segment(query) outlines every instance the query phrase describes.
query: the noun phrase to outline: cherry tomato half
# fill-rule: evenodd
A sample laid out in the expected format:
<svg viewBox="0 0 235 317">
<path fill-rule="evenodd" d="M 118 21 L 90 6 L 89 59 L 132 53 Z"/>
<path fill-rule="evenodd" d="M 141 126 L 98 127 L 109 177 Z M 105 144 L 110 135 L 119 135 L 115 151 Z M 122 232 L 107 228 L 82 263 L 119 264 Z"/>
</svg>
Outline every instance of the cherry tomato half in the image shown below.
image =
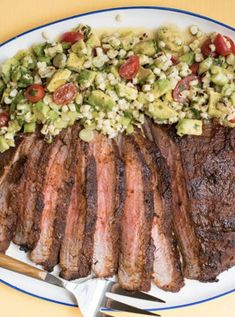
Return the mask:
<svg viewBox="0 0 235 317">
<path fill-rule="evenodd" d="M 214 44 L 216 48 L 216 51 L 219 55 L 226 56 L 230 54 L 232 50 L 231 47 L 231 45 L 228 46 L 226 39 L 219 33 L 218 33 L 215 38 L 214 40 Z"/>
<path fill-rule="evenodd" d="M 7 113 L 3 112 L 1 113 L 0 114 L 0 127 L 4 127 L 8 126 L 9 116 Z"/>
<path fill-rule="evenodd" d="M 227 42 L 228 40 L 231 46 L 231 53 L 235 54 L 235 44 L 231 38 L 227 36 L 223 36 L 227 39 Z"/>
<path fill-rule="evenodd" d="M 178 62 L 178 58 L 176 56 L 172 55 L 171 60 L 173 65 L 176 65 Z"/>
<path fill-rule="evenodd" d="M 190 75 L 186 77 L 178 82 L 174 90 L 173 91 L 173 99 L 178 102 L 184 103 L 186 100 L 186 98 L 181 95 L 181 92 L 185 90 L 189 90 L 190 86 L 190 82 L 194 80 L 198 80 L 198 76 L 194 75 Z"/>
<path fill-rule="evenodd" d="M 193 75 L 194 73 L 195 75 L 198 74 L 198 71 L 200 63 L 196 62 L 192 64 L 189 68 L 191 69 Z"/>
<path fill-rule="evenodd" d="M 122 78 L 127 79 L 133 79 L 137 74 L 139 70 L 140 66 L 139 57 L 135 55 L 132 55 L 134 56 L 130 56 L 120 67 L 119 70 L 119 74 Z"/>
<path fill-rule="evenodd" d="M 65 32 L 62 36 L 61 41 L 63 42 L 67 42 L 74 43 L 80 40 L 84 39 L 84 35 L 82 33 L 74 31 L 70 31 L 72 32 Z"/>
<path fill-rule="evenodd" d="M 53 100 L 56 104 L 63 105 L 68 104 L 73 101 L 77 93 L 77 87 L 72 83 L 67 83 L 57 88 L 53 94 Z"/>
<path fill-rule="evenodd" d="M 25 96 L 30 102 L 35 103 L 44 98 L 45 94 L 45 90 L 44 90 L 43 86 L 42 86 L 38 84 L 31 84 L 26 90 L 24 94 Z"/>
<path fill-rule="evenodd" d="M 235 123 L 235 118 L 230 120 L 229 121 L 229 122 L 234 123 Z"/>
<path fill-rule="evenodd" d="M 213 44 L 211 40 L 212 39 L 208 39 L 202 44 L 201 49 L 201 51 L 204 57 L 206 57 L 210 56 L 215 57 L 217 56 L 217 52 L 214 51 L 213 53 L 211 50 L 210 45 Z"/>
</svg>

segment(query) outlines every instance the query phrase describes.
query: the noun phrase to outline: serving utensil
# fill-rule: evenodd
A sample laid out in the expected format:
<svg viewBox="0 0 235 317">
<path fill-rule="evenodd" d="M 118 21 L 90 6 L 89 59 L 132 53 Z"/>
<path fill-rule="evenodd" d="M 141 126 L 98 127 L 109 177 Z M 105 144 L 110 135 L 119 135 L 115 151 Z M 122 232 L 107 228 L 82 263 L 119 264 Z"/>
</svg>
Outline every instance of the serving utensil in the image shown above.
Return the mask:
<svg viewBox="0 0 235 317">
<path fill-rule="evenodd" d="M 149 304 L 149 307 L 153 307 L 154 302 L 165 303 L 162 299 L 157 298 L 149 294 L 141 292 L 129 292 L 123 289 L 112 279 L 105 279 L 95 278 L 92 274 L 88 277 L 79 279 L 74 282 L 66 281 L 47 272 L 8 256 L 0 253 L 0 267 L 49 283 L 66 289 L 73 294 L 84 317 L 102 317 L 109 314 L 111 310 L 120 311 L 127 313 L 126 317 L 130 313 L 140 314 L 140 316 L 150 316 L 148 315 L 161 316 L 157 314 L 143 309 Z"/>
</svg>

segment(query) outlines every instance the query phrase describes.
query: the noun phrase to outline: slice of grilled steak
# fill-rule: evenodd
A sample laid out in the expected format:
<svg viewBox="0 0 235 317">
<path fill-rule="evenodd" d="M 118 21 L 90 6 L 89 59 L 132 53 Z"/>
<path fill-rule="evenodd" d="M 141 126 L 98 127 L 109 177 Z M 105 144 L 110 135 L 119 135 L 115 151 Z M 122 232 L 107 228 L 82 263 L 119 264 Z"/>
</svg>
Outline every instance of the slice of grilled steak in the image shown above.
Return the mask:
<svg viewBox="0 0 235 317">
<path fill-rule="evenodd" d="M 78 278 L 80 276 L 84 276 L 89 274 L 89 268 L 83 266 L 79 266 L 79 259 L 81 255 L 83 244 L 85 233 L 86 235 L 85 229 L 87 209 L 86 196 L 86 179 L 87 157 L 86 158 L 88 144 L 78 138 L 74 141 L 76 142 L 76 147 L 75 151 L 76 155 L 75 162 L 74 183 L 73 187 L 66 220 L 66 225 L 65 232 L 60 252 L 60 261 L 61 271 L 60 275 L 64 278 L 69 280 Z M 84 268 L 88 271 L 83 273 Z"/>
<path fill-rule="evenodd" d="M 200 246 L 194 228 L 190 211 L 190 204 L 184 176 L 184 171 L 182 165 L 180 152 L 178 146 L 172 138 L 170 133 L 174 133 L 174 127 L 166 127 L 153 124 L 151 126 L 154 139 L 162 155 L 165 159 L 170 172 L 171 181 L 173 216 L 175 230 L 178 242 L 183 259 L 183 269 L 185 277 L 193 279 L 201 279 L 200 259 L 199 261 Z"/>
<path fill-rule="evenodd" d="M 200 259 L 202 270 L 200 280 L 205 281 L 212 281 L 216 279 L 217 275 L 235 264 L 235 130 L 215 125 L 204 125 L 204 130 L 202 135 L 198 137 L 188 136 L 183 138 L 174 137 L 180 150 L 181 157 L 190 205 L 190 210 L 197 238 L 200 244 Z"/>
<path fill-rule="evenodd" d="M 72 189 L 74 175 L 69 173 L 75 161 L 73 145 L 73 128 L 68 128 L 61 133 L 52 144 L 44 145 L 42 149 L 42 154 L 40 158 L 40 163 L 38 167 L 38 183 L 36 204 L 33 229 L 32 234 L 29 238 L 32 239 L 32 244 L 36 245 L 30 254 L 30 257 L 32 261 L 43 266 L 46 270 L 51 271 L 58 262 L 58 256 L 60 243 L 63 236 L 65 224 L 65 219 Z"/>
<path fill-rule="evenodd" d="M 173 223 L 172 200 L 172 196 L 170 184 L 171 184 L 171 177 L 164 158 L 162 156 L 158 148 L 154 143 L 150 134 L 149 138 L 143 136 L 143 135 L 139 130 L 139 133 L 134 133 L 135 142 L 139 145 L 146 161 L 151 170 L 152 175 L 152 179 L 149 179 L 152 183 L 154 198 L 154 211 L 155 213 L 152 228 L 152 240 L 155 248 L 154 252 L 153 273 L 153 282 L 159 287 L 165 290 L 174 292 L 179 291 L 184 284 L 181 268 L 180 258 L 177 246 Z"/>
<path fill-rule="evenodd" d="M 121 250 L 119 264 L 118 278 L 121 287 L 130 290 L 144 290 L 146 291 L 150 289 L 152 271 L 153 257 L 153 247 L 151 243 L 151 230 L 154 212 L 152 186 L 151 181 L 151 171 L 147 164 L 140 148 L 132 136 L 124 136 L 122 146 L 123 159 L 125 166 L 125 173 L 126 195 L 124 203 L 124 208 L 121 226 Z"/>
<path fill-rule="evenodd" d="M 119 245 L 120 225 L 122 210 L 122 200 L 123 190 L 120 190 L 123 182 L 123 171 L 122 164 L 118 155 L 118 150 L 114 141 L 101 134 L 97 134 L 91 145 L 93 154 L 96 162 L 97 184 L 97 217 L 94 238 L 93 261 L 92 270 L 96 275 L 98 277 L 106 277 L 114 275 L 117 271 L 118 267 Z"/>
<path fill-rule="evenodd" d="M 38 166 L 40 162 L 41 151 L 43 146 L 46 142 L 41 138 L 36 138 L 30 149 L 27 160 L 25 166 L 24 172 L 21 178 L 19 183 L 12 192 L 12 196 L 11 205 L 17 215 L 17 220 L 16 231 L 13 240 L 14 243 L 21 246 L 22 249 L 27 250 L 32 249 L 32 243 L 29 238 L 34 222 L 34 213 L 36 201 L 37 193 L 37 186 Z"/>
<path fill-rule="evenodd" d="M 27 160 L 27 155 L 30 148 L 35 138 L 34 134 L 17 139 L 16 147 L 2 154 L 1 155 L 0 178 L 0 252 L 5 252 L 9 245 L 11 241 L 14 234 L 16 224 L 17 214 L 17 210 L 12 209 L 12 193 L 17 186 L 24 172 L 25 168 L 25 163 Z"/>
</svg>

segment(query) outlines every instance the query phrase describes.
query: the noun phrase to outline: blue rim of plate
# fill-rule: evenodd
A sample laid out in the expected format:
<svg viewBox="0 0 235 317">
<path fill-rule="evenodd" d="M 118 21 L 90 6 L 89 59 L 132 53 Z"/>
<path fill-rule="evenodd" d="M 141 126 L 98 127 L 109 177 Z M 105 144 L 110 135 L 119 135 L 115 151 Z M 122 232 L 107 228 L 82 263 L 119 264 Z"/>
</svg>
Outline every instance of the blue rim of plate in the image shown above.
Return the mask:
<svg viewBox="0 0 235 317">
<path fill-rule="evenodd" d="M 110 8 L 87 12 L 61 19 L 30 29 L 15 36 L 6 41 L 5 41 L 0 44 L 0 48 L 5 45 L 27 34 L 39 29 L 65 21 L 81 17 L 100 13 L 105 12 L 109 12 L 121 10 L 133 10 L 150 9 L 162 11 L 166 11 L 180 13 L 187 15 L 196 17 L 216 24 L 226 28 L 230 30 L 235 31 L 235 27 L 233 27 L 217 20 L 210 18 L 209 17 L 188 11 L 174 8 L 167 7 L 151 6 L 128 6 L 124 7 L 120 7 Z M 186 307 L 207 302 L 235 292 L 235 288 L 231 290 L 206 299 L 190 303 L 179 305 L 172 306 L 168 307 L 162 307 L 151 309 L 147 309 L 150 311 L 154 311 L 167 310 Z M 72 307 L 77 307 L 77 305 L 64 302 L 57 301 L 49 298 L 44 297 L 28 292 L 9 283 L 1 279 L 0 278 L 0 283 L 2 283 L 25 294 L 41 299 L 58 304 L 60 304 Z"/>
</svg>

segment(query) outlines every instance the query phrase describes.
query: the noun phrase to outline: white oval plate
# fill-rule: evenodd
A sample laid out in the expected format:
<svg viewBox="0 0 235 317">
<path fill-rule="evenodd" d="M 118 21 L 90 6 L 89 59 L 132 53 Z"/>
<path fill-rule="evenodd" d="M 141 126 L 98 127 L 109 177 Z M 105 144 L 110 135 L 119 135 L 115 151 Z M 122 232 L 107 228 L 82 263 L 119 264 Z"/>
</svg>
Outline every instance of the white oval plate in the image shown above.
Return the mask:
<svg viewBox="0 0 235 317">
<path fill-rule="evenodd" d="M 196 24 L 205 32 L 220 32 L 229 36 L 235 40 L 235 28 L 209 18 L 189 12 L 169 8 L 157 7 L 149 7 L 130 7 L 109 9 L 82 14 L 57 21 L 48 24 L 25 32 L 7 41 L 0 45 L 0 63 L 15 54 L 18 50 L 27 48 L 33 44 L 42 41 L 41 35 L 44 30 L 53 38 L 74 27 L 79 23 L 84 23 L 89 25 L 94 28 L 127 27 L 147 28 L 154 29 L 165 24 L 174 24 L 184 29 L 191 25 Z M 166 304 L 162 305 L 158 304 L 157 309 L 167 309 L 186 306 L 201 303 L 227 294 L 235 291 L 235 267 L 219 275 L 219 282 L 215 283 L 202 283 L 195 281 L 186 280 L 186 284 L 180 292 L 176 294 L 162 291 L 154 286 L 151 291 L 158 297 L 165 299 Z M 51 301 L 65 305 L 76 306 L 73 298 L 64 290 L 54 286 L 2 269 L 0 269 L 0 281 L 25 293 Z M 11 244 L 7 254 L 11 256 L 33 265 L 28 259 L 25 253 L 19 250 L 17 246 Z M 119 23 L 115 18 L 117 14 L 121 14 L 123 20 Z M 57 274 L 59 268 L 55 268 L 54 273 Z"/>
</svg>

